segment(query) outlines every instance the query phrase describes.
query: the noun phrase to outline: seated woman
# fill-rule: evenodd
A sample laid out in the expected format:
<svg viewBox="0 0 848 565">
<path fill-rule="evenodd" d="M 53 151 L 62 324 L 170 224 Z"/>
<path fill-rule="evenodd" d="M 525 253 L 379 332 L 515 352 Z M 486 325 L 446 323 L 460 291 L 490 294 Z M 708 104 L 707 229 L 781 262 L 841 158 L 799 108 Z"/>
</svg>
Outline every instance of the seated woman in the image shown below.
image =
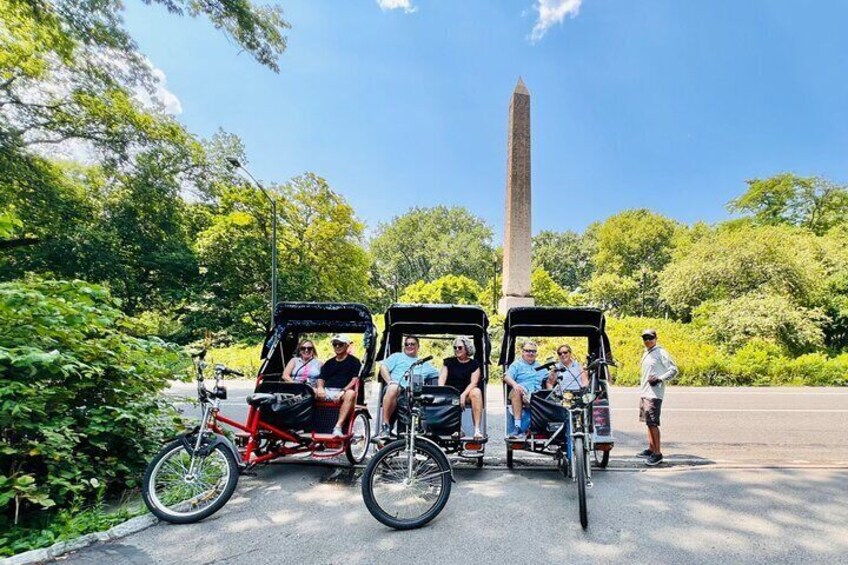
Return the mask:
<svg viewBox="0 0 848 565">
<path fill-rule="evenodd" d="M 322 365 L 321 361 L 317 359 L 316 354 L 315 347 L 312 341 L 308 340 L 303 340 L 298 345 L 296 356 L 289 361 L 284 370 L 282 377 L 282 381 L 304 383 L 314 387 L 316 386 L 316 381 L 320 373 Z"/>
<path fill-rule="evenodd" d="M 332 432 L 332 437 L 343 437 L 345 433 L 342 428 L 356 401 L 356 393 L 354 389 L 361 369 L 361 362 L 354 356 L 349 354 L 350 338 L 343 334 L 336 334 L 331 341 L 335 353 L 334 357 L 328 360 L 322 367 L 317 381 L 316 398 L 320 400 L 341 403 L 339 415 Z"/>
<path fill-rule="evenodd" d="M 588 374 L 573 357 L 573 353 L 571 348 L 568 344 L 564 344 L 557 348 L 557 353 L 559 360 L 550 372 L 546 384 L 546 388 L 553 388 L 557 383 L 557 376 L 561 375 L 560 385 L 559 383 L 560 392 L 571 391 L 578 391 L 582 387 L 588 386 Z"/>
<path fill-rule="evenodd" d="M 444 359 L 444 364 L 440 372 L 439 381 L 439 386 L 450 386 L 460 391 L 460 406 L 464 409 L 470 403 L 472 410 L 472 414 L 474 429 L 474 439 L 482 439 L 483 435 L 479 428 L 482 417 L 483 403 L 483 395 L 480 387 L 481 371 L 480 364 L 473 358 L 475 347 L 472 339 L 461 336 L 455 339 L 454 346 L 455 356 Z"/>
</svg>

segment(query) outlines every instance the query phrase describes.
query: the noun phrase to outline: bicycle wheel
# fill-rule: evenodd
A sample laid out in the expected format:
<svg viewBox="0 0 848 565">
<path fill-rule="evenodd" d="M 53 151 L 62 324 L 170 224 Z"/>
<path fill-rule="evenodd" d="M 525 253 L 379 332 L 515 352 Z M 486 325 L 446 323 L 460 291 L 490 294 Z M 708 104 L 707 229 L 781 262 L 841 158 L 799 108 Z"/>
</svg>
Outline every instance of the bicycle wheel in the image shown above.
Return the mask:
<svg viewBox="0 0 848 565">
<path fill-rule="evenodd" d="M 239 469 L 235 458 L 229 449 L 222 445 L 216 445 L 208 455 L 194 457 L 194 473 L 189 473 L 192 461 L 192 454 L 186 449 L 182 440 L 178 439 L 165 446 L 149 464 L 145 472 L 142 487 L 143 500 L 151 512 L 159 519 L 176 524 L 193 523 L 212 515 L 225 505 L 235 490 L 238 480 Z"/>
<path fill-rule="evenodd" d="M 402 439 L 388 444 L 371 459 L 362 477 L 362 492 L 364 501 L 370 513 L 380 522 L 394 529 L 403 530 L 421 527 L 437 516 L 447 503 L 451 488 L 451 476 L 450 465 L 442 450 L 424 441 L 416 443 L 413 455 L 411 478 L 409 471 L 409 453 L 406 440 Z"/>
<path fill-rule="evenodd" d="M 353 435 L 347 444 L 345 451 L 346 457 L 352 465 L 360 464 L 364 460 L 368 453 L 371 443 L 370 422 L 366 412 L 355 413 L 353 425 Z"/>
<path fill-rule="evenodd" d="M 584 530 L 588 525 L 588 519 L 586 485 L 587 472 L 586 467 L 586 452 L 584 446 L 584 438 L 578 437 L 574 439 L 574 468 L 578 489 L 580 523 Z"/>
</svg>

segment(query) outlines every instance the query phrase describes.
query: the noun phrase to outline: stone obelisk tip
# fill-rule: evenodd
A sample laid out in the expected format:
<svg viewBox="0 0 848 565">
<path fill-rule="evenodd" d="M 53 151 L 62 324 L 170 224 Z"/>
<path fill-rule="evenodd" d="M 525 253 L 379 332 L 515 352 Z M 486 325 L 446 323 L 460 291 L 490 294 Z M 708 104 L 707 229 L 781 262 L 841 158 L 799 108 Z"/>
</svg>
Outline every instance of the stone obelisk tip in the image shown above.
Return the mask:
<svg viewBox="0 0 848 565">
<path fill-rule="evenodd" d="M 514 93 L 519 94 L 528 95 L 529 97 L 529 92 L 521 77 L 519 77 L 518 81 L 514 90 Z"/>
</svg>

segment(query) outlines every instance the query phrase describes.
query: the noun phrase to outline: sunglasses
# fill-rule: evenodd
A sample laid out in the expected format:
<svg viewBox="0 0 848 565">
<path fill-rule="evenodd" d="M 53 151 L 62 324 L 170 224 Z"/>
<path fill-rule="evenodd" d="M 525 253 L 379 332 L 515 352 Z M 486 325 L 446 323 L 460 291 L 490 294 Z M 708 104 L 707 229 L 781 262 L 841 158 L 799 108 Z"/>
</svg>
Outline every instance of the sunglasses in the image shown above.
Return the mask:
<svg viewBox="0 0 848 565">
<path fill-rule="evenodd" d="M 304 347 L 300 347 L 300 351 L 305 351 L 303 352 L 310 351 L 314 351 L 314 348 L 310 346 L 302 346 Z"/>
<path fill-rule="evenodd" d="M 561 356 L 564 355 L 571 354 L 571 351 L 561 351 L 557 353 Z"/>
<path fill-rule="evenodd" d="M 332 342 L 332 345 L 335 349 L 335 347 L 339 347 L 346 346 L 347 344 L 343 342 Z"/>
<path fill-rule="evenodd" d="M 523 349 L 523 352 L 528 353 L 536 354 L 537 352 L 537 350 L 533 349 Z"/>
<path fill-rule="evenodd" d="M 415 342 L 407 342 L 403 345 L 406 347 L 413 347 L 419 345 Z"/>
<path fill-rule="evenodd" d="M 462 345 L 458 346 L 453 346 L 453 349 L 456 351 L 464 350 L 466 348 Z"/>
<path fill-rule="evenodd" d="M 642 336 L 643 341 L 650 341 L 656 339 L 655 337 L 651 336 Z"/>
</svg>

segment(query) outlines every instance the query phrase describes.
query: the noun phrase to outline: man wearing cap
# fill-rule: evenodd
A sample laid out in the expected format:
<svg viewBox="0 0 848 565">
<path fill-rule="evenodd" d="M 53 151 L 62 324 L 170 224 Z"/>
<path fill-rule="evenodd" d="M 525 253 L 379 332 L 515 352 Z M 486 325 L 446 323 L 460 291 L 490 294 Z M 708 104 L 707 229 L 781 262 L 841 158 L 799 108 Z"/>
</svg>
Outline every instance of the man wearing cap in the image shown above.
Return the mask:
<svg viewBox="0 0 848 565">
<path fill-rule="evenodd" d="M 657 331 L 652 329 L 647 329 L 642 332 L 642 338 L 645 349 L 641 360 L 640 373 L 640 421 L 645 422 L 648 429 L 648 435 L 649 447 L 637 455 L 646 459 L 646 465 L 651 466 L 657 465 L 663 461 L 660 439 L 660 416 L 664 393 L 665 383 L 676 376 L 679 371 L 673 360 L 666 350 L 657 344 Z"/>
<path fill-rule="evenodd" d="M 341 428 L 354 407 L 356 396 L 355 387 L 361 368 L 361 362 L 354 356 L 349 354 L 350 338 L 343 334 L 337 334 L 332 337 L 331 341 L 335 356 L 324 363 L 317 379 L 316 399 L 335 402 L 341 402 L 341 406 L 338 419 L 332 433 L 333 437 L 343 437 L 345 434 Z"/>
</svg>

